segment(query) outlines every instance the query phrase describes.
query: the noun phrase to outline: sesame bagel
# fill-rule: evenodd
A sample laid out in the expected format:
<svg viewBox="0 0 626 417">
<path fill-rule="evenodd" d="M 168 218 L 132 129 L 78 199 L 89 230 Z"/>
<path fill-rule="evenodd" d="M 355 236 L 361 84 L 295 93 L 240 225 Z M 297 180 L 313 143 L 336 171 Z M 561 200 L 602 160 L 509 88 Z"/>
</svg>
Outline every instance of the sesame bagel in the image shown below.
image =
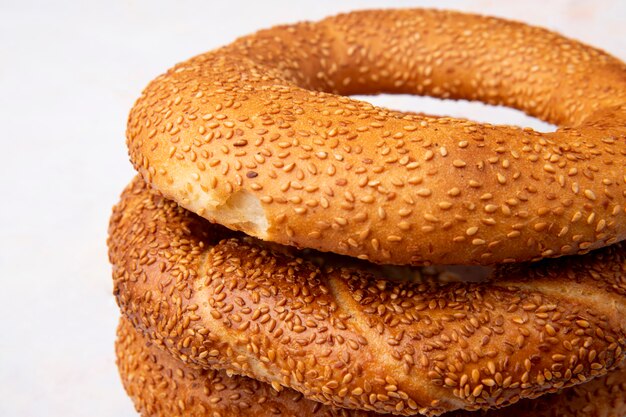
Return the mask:
<svg viewBox="0 0 626 417">
<path fill-rule="evenodd" d="M 283 417 L 370 417 L 368 412 L 335 409 L 304 398 L 301 393 L 288 389 L 276 391 L 271 386 L 249 378 L 236 376 L 229 377 L 226 372 L 203 368 L 190 364 L 184 364 L 157 347 L 135 330 L 126 319 L 121 319 L 117 330 L 116 352 L 118 368 L 125 389 L 133 401 L 138 411 L 145 417 L 249 417 L 275 415 Z"/>
<path fill-rule="evenodd" d="M 313 400 L 338 407 L 404 415 L 435 415 L 459 409 L 474 410 L 503 406 L 575 385 L 605 374 L 624 359 L 626 349 L 626 245 L 618 244 L 584 255 L 527 264 L 473 267 L 488 271 L 481 282 L 439 282 L 428 267 L 412 269 L 412 276 L 394 279 L 394 268 L 384 266 L 373 272 L 359 264 L 344 266 L 338 261 L 320 262 L 324 254 L 301 255 L 293 249 L 269 244 L 210 223 L 150 190 L 142 180 L 136 178 L 124 192 L 111 217 L 109 243 L 115 294 L 124 316 L 131 320 L 137 330 L 181 360 L 207 369 L 216 368 L 271 384 L 275 388 L 290 387 Z"/>
<path fill-rule="evenodd" d="M 152 188 L 206 219 L 270 242 L 343 254 L 384 264 L 487 264 L 533 260 L 587 252 L 626 239 L 626 65 L 606 53 L 548 31 L 512 21 L 448 11 L 414 9 L 365 11 L 344 14 L 317 22 L 280 26 L 238 39 L 231 44 L 180 63 L 149 84 L 130 113 L 126 139 L 133 164 Z M 555 132 L 545 133 L 509 126 L 483 124 L 446 117 L 439 118 L 392 111 L 346 97 L 351 94 L 375 94 L 384 92 L 426 95 L 443 98 L 475 100 L 512 107 L 559 126 Z"/>
<path fill-rule="evenodd" d="M 275 415 L 287 417 L 375 417 L 384 415 L 357 410 L 338 409 L 309 400 L 291 389 L 276 391 L 267 384 L 245 377 L 229 376 L 223 371 L 209 370 L 190 364 L 184 364 L 171 356 L 137 332 L 127 320 L 121 319 L 118 327 L 116 347 L 117 362 L 124 387 L 143 417 L 249 417 Z M 450 412 L 444 417 L 623 417 L 626 413 L 626 367 L 623 363 L 618 369 L 605 376 L 596 378 L 589 382 L 534 400 L 524 400 L 503 409 L 480 412 Z"/>
</svg>

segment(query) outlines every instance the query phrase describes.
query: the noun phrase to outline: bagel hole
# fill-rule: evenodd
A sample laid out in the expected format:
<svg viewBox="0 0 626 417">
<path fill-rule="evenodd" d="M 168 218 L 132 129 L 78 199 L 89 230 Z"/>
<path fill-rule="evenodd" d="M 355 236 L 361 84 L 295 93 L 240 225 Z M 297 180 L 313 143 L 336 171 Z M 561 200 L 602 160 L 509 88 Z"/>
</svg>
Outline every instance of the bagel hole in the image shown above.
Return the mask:
<svg viewBox="0 0 626 417">
<path fill-rule="evenodd" d="M 496 125 L 509 125 L 532 129 L 539 132 L 556 132 L 557 126 L 528 115 L 521 111 L 510 107 L 491 105 L 477 101 L 442 99 L 425 96 L 420 96 L 404 94 L 380 94 L 378 95 L 354 95 L 349 97 L 359 100 L 368 102 L 376 106 L 395 111 L 402 111 L 420 113 L 430 116 L 444 116 L 465 119 L 483 123 L 488 123 Z"/>
<path fill-rule="evenodd" d="M 476 283 L 487 282 L 493 279 L 495 268 L 491 266 L 469 265 L 443 265 L 421 266 L 384 265 L 376 264 L 344 255 L 340 255 L 328 252 L 321 252 L 311 249 L 297 249 L 281 245 L 272 245 L 273 250 L 301 257 L 323 268 L 327 266 L 345 268 L 369 272 L 381 279 L 399 282 L 412 282 L 425 283 L 429 282 L 440 283 Z M 267 241 L 262 244 L 267 245 Z"/>
<path fill-rule="evenodd" d="M 222 204 L 209 213 L 220 223 L 226 225 L 230 228 L 244 232 L 261 238 L 266 235 L 268 227 L 268 221 L 260 201 L 257 197 L 245 190 L 241 190 L 234 193 Z"/>
<path fill-rule="evenodd" d="M 489 266 L 469 265 L 438 265 L 418 267 L 386 265 L 372 265 L 372 272 L 380 275 L 388 279 L 398 281 L 448 283 L 477 283 L 489 281 L 493 276 L 494 268 Z"/>
</svg>

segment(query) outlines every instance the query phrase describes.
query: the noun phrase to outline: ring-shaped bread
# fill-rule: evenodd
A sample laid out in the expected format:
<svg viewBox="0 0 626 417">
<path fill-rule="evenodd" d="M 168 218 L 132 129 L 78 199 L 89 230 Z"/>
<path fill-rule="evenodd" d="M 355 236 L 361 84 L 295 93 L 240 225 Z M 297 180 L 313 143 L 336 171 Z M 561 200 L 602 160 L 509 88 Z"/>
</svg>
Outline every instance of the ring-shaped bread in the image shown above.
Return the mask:
<svg viewBox="0 0 626 417">
<path fill-rule="evenodd" d="M 149 84 L 130 113 L 127 140 L 132 162 L 150 186 L 202 217 L 267 241 L 347 255 L 385 264 L 488 264 L 531 260 L 585 252 L 626 239 L 626 65 L 604 52 L 543 29 L 501 19 L 437 10 L 364 10 L 318 21 L 277 27 L 238 39 L 229 45 L 182 62 Z M 345 96 L 353 94 L 375 94 L 384 92 L 426 95 L 443 98 L 475 100 L 513 107 L 559 126 L 555 132 L 542 133 L 529 129 L 394 112 Z"/>
<path fill-rule="evenodd" d="M 123 313 L 143 335 L 165 347 L 174 357 L 201 367 L 219 369 L 271 384 L 274 388 L 289 387 L 314 400 L 339 407 L 405 415 L 423 414 L 432 415 L 459 409 L 473 410 L 497 407 L 545 394 L 601 376 L 625 359 L 626 338 L 626 247 L 618 244 L 583 255 L 533 263 L 469 268 L 468 277 L 482 282 L 444 282 L 460 270 L 438 271 L 430 267 L 398 272 L 401 268 L 382 267 L 372 271 L 369 263 L 334 258 L 324 263 L 328 255 L 308 254 L 270 244 L 212 224 L 155 193 L 138 177 L 125 191 L 111 218 L 109 244 L 116 297 Z M 478 268 L 488 276 L 470 276 Z"/>
<path fill-rule="evenodd" d="M 203 368 L 180 362 L 136 331 L 128 320 L 122 318 L 118 327 L 116 346 L 117 362 L 124 387 L 143 417 L 264 417 L 271 415 L 286 417 L 384 417 L 380 414 L 357 410 L 337 409 L 303 398 L 302 394 L 290 389 L 277 391 L 267 384 L 246 377 L 228 376 L 226 372 Z M 483 413 L 462 411 L 447 413 L 446 417 L 622 417 L 626 412 L 626 367 L 623 363 L 619 368 L 604 376 L 574 387 L 563 390 L 557 394 L 548 395 L 532 400 L 523 400 L 514 405 L 498 410 L 490 410 Z"/>
</svg>

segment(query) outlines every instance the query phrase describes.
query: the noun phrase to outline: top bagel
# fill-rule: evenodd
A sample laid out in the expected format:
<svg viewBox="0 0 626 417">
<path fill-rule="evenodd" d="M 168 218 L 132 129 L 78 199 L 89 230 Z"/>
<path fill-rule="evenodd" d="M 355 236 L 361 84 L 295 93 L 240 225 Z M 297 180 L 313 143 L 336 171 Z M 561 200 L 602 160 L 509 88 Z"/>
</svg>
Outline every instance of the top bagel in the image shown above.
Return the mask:
<svg viewBox="0 0 626 417">
<path fill-rule="evenodd" d="M 335 16 L 318 22 L 276 27 L 242 38 L 229 45 L 182 62 L 149 84 L 130 113 L 127 136 L 132 163 L 155 190 L 207 219 L 269 241 L 349 255 L 379 263 L 408 264 L 484 264 L 530 260 L 584 252 L 626 239 L 626 65 L 606 53 L 542 29 L 500 19 L 443 11 L 417 9 L 364 11 Z M 414 93 L 444 98 L 476 100 L 513 107 L 560 127 L 554 133 L 540 133 L 529 129 L 394 112 L 341 95 L 382 93 Z"/>
</svg>

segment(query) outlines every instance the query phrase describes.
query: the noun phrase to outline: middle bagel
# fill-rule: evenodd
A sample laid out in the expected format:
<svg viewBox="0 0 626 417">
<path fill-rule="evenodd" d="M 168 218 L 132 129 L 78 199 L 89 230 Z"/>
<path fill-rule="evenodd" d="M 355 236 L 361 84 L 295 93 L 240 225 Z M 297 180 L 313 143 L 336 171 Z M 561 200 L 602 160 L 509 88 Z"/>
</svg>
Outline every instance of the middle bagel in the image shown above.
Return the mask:
<svg viewBox="0 0 626 417">
<path fill-rule="evenodd" d="M 408 276 L 392 278 L 398 270 L 389 269 L 369 270 L 356 264 L 333 262 L 331 266 L 319 261 L 328 255 L 310 254 L 306 259 L 287 248 L 267 244 L 209 223 L 154 193 L 138 178 L 124 192 L 111 220 L 109 245 L 117 298 L 123 312 L 146 337 L 156 341 L 184 361 L 204 367 L 222 369 L 269 383 L 277 390 L 288 386 L 315 400 L 340 407 L 406 415 L 423 414 L 436 415 L 449 410 L 498 407 L 574 385 L 605 373 L 623 361 L 626 344 L 626 273 L 626 247 L 621 243 L 586 255 L 536 263 L 493 267 L 472 278 L 489 282 L 441 282 L 429 278 L 429 274 L 450 275 L 450 271 L 411 270 Z"/>
</svg>

